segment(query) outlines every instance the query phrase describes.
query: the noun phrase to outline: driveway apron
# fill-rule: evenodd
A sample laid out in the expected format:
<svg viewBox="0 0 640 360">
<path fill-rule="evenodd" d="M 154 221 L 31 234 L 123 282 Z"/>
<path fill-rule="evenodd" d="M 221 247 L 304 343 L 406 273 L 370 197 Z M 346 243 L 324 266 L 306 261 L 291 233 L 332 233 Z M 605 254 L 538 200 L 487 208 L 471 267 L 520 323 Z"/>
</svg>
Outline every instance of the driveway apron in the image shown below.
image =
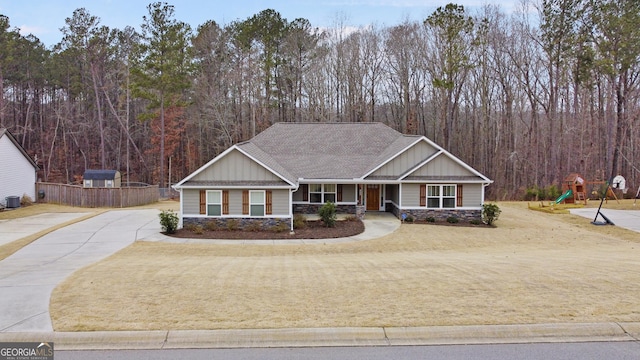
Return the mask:
<svg viewBox="0 0 640 360">
<path fill-rule="evenodd" d="M 0 332 L 32 332 L 53 330 L 49 312 L 50 297 L 54 288 L 67 277 L 77 270 L 107 257 L 137 240 L 151 235 L 160 231 L 158 210 L 149 209 L 145 210 L 113 210 L 49 233 L 18 251 L 0 262 Z"/>
</svg>

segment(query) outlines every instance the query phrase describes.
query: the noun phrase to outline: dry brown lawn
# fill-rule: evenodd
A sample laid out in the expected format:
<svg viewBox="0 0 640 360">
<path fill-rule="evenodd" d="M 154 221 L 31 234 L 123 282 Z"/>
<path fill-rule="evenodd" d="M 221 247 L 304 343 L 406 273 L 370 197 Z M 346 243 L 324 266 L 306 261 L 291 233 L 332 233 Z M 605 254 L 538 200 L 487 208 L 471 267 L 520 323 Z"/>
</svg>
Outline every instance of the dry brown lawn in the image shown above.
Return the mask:
<svg viewBox="0 0 640 360">
<path fill-rule="evenodd" d="M 527 203 L 498 203 L 503 211 L 495 229 L 407 224 L 391 235 L 376 240 L 339 244 L 313 245 L 193 245 L 139 242 L 102 261 L 77 272 L 55 289 L 50 308 L 54 329 L 59 331 L 182 329 L 409 326 L 622 321 L 640 321 L 640 234 L 612 226 L 593 226 L 585 219 L 570 215 L 547 214 L 527 209 Z"/>
</svg>

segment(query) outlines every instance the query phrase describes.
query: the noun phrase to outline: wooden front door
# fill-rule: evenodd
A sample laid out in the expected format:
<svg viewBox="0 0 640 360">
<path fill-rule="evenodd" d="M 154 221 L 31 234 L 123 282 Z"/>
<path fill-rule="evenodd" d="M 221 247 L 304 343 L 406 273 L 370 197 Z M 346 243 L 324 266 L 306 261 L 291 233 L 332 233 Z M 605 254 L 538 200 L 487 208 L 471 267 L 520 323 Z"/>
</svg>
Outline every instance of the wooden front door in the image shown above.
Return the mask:
<svg viewBox="0 0 640 360">
<path fill-rule="evenodd" d="M 366 210 L 371 211 L 379 211 L 380 207 L 380 186 L 376 184 L 368 184 L 366 194 Z"/>
</svg>

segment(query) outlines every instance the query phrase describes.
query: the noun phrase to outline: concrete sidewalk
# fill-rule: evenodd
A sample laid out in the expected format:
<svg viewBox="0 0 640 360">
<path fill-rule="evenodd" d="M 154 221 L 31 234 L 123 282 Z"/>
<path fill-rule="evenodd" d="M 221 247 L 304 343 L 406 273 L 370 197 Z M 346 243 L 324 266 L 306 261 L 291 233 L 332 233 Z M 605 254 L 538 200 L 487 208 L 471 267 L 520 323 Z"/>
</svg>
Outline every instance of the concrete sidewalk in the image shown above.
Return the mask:
<svg viewBox="0 0 640 360">
<path fill-rule="evenodd" d="M 624 210 L 602 209 L 599 211 L 612 221 L 616 225 L 633 231 L 640 232 L 640 210 Z M 576 215 L 591 219 L 593 221 L 596 217 L 598 210 L 597 208 L 578 208 L 576 209 L 570 209 L 570 213 Z M 597 221 L 603 221 L 602 217 L 598 216 Z"/>
<path fill-rule="evenodd" d="M 640 341 L 640 323 L 621 323 L 610 322 L 602 323 L 506 325 L 410 327 L 336 328 L 305 328 L 229 330 L 176 330 L 105 332 L 56 332 L 0 333 L 0 342 L 54 342 L 56 350 L 141 349 L 171 349 L 275 347 L 370 346 L 445 345 L 468 344 L 545 343 L 570 342 Z"/>
</svg>

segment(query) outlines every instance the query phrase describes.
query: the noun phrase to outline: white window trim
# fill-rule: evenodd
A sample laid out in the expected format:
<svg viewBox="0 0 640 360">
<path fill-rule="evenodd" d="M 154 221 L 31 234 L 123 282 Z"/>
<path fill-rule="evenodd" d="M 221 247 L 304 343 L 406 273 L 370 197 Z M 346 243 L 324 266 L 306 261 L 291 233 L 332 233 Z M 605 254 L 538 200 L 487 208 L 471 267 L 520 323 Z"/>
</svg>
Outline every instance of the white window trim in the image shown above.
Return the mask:
<svg viewBox="0 0 640 360">
<path fill-rule="evenodd" d="M 214 217 L 213 216 L 217 217 L 222 216 L 222 191 L 220 190 L 207 190 L 206 193 L 206 215 Z M 219 205 L 220 207 L 220 215 L 210 215 L 209 212 L 209 205 Z M 219 203 L 209 202 L 209 194 L 212 193 L 219 193 L 219 197 L 220 201 Z"/>
<path fill-rule="evenodd" d="M 265 217 L 266 215 L 266 191 L 264 190 L 249 190 L 249 215 L 252 217 Z M 253 205 L 261 205 L 262 207 L 262 215 L 253 215 L 251 210 Z M 254 194 L 255 193 L 262 193 L 262 203 L 253 203 L 252 200 L 252 194 Z"/>
<path fill-rule="evenodd" d="M 427 187 L 426 192 L 426 208 L 431 209 L 453 209 L 457 208 L 457 202 L 456 204 L 457 196 L 457 188 L 456 184 L 426 184 Z M 439 196 L 429 196 L 429 187 L 439 187 Z M 438 207 L 429 207 L 429 198 L 438 198 L 439 203 Z M 444 187 L 453 187 L 453 196 L 444 196 Z M 454 207 L 443 207 L 444 199 L 453 199 Z"/>
</svg>

